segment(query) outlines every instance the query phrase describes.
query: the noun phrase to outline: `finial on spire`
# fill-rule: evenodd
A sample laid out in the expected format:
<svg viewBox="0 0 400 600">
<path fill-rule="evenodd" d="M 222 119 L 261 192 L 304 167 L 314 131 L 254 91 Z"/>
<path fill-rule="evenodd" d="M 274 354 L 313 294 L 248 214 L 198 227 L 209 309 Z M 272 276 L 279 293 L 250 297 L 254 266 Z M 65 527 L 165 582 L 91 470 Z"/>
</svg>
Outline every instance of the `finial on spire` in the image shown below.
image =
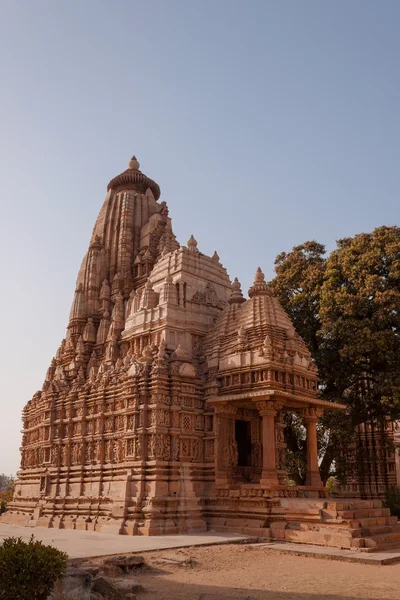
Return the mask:
<svg viewBox="0 0 400 600">
<path fill-rule="evenodd" d="M 231 304 L 239 304 L 245 302 L 246 300 L 243 296 L 242 290 L 241 289 L 241 285 L 237 277 L 236 276 L 231 286 L 231 296 L 229 300 L 230 305 Z"/>
<path fill-rule="evenodd" d="M 198 245 L 198 244 L 193 235 L 193 233 L 187 243 L 187 246 L 190 251 L 195 252 L 199 252 L 197 247 Z"/>
<path fill-rule="evenodd" d="M 263 272 L 262 271 L 260 267 L 258 267 L 255 276 L 255 281 L 259 282 L 264 281 L 265 281 L 265 277 Z"/>
<path fill-rule="evenodd" d="M 258 267 L 254 277 L 254 282 L 248 292 L 250 298 L 257 295 L 272 295 L 271 291 L 268 285 L 265 280 L 265 276 L 260 267 Z"/>
<path fill-rule="evenodd" d="M 129 163 L 128 168 L 134 170 L 139 170 L 140 166 L 140 165 L 136 157 L 137 156 L 132 156 L 132 157 Z"/>
</svg>

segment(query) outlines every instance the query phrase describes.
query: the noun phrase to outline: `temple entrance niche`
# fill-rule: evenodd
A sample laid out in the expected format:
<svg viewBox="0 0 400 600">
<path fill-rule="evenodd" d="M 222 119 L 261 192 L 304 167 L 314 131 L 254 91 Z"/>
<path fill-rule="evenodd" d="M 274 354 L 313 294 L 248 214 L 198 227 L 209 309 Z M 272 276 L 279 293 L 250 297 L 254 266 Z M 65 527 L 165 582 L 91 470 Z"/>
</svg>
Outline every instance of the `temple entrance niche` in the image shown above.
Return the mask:
<svg viewBox="0 0 400 600">
<path fill-rule="evenodd" d="M 235 440 L 237 445 L 238 455 L 238 467 L 252 467 L 252 458 L 251 429 L 251 425 L 250 421 L 235 419 Z"/>
<path fill-rule="evenodd" d="M 237 464 L 233 469 L 233 478 L 235 482 L 248 483 L 259 483 L 262 469 L 261 440 L 261 418 L 257 410 L 246 408 L 238 408 L 235 421 L 235 439 L 238 457 Z"/>
</svg>

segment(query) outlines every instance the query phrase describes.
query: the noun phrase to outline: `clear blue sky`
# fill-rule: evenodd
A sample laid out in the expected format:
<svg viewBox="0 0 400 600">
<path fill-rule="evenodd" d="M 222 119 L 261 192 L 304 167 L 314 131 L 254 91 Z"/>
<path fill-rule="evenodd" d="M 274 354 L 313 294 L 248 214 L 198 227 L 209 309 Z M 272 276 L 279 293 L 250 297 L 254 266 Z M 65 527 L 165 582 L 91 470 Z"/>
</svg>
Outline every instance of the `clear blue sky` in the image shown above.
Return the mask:
<svg viewBox="0 0 400 600">
<path fill-rule="evenodd" d="M 162 198 L 168 202 L 176 235 L 182 244 L 194 233 L 201 251 L 212 253 L 216 248 L 231 277 L 238 276 L 246 291 L 259 264 L 270 279 L 276 254 L 313 237 L 332 248 L 336 239 L 387 224 L 398 224 L 400 121 L 399 51 L 400 7 L 399 1 L 337 0 L 247 0 L 112 0 L 0 0 L 0 114 L 1 246 L 0 471 L 15 472 L 19 463 L 20 413 L 27 400 L 40 388 L 50 361 L 64 335 L 77 272 L 110 179 L 125 168 L 132 153 L 137 155 L 143 171 L 161 185 Z"/>
</svg>

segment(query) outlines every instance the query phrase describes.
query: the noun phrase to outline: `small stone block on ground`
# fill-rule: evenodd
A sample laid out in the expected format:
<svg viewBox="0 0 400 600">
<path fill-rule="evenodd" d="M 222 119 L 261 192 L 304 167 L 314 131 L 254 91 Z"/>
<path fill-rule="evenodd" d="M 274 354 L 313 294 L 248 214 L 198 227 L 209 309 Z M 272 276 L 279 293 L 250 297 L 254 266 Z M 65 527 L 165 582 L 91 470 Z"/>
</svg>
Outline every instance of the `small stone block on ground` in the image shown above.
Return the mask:
<svg viewBox="0 0 400 600">
<path fill-rule="evenodd" d="M 97 576 L 98 575 L 100 571 L 100 567 L 91 563 L 82 563 L 79 568 L 90 574 L 93 578 Z"/>
<path fill-rule="evenodd" d="M 121 569 L 126 573 L 139 568 L 143 566 L 145 562 L 143 557 L 138 555 L 121 555 L 110 557 L 104 560 L 104 565 L 113 566 L 117 567 Z"/>
<path fill-rule="evenodd" d="M 79 600 L 90 600 L 92 579 L 91 575 L 84 570 L 73 567 L 68 567 L 64 577 L 57 581 L 56 585 L 52 594 L 50 595 L 49 600 L 66 600 L 72 598 L 79 598 Z"/>
<path fill-rule="evenodd" d="M 93 582 L 92 590 L 100 594 L 108 600 L 123 600 L 124 596 L 120 592 L 113 584 L 109 579 L 101 576 L 98 576 Z"/>
<path fill-rule="evenodd" d="M 157 558 L 154 562 L 157 564 L 173 565 L 180 566 L 189 566 L 193 564 L 193 561 L 191 557 L 182 553 L 169 553 Z"/>
<path fill-rule="evenodd" d="M 126 594 L 138 592 L 142 591 L 142 586 L 138 583 L 128 577 L 124 577 L 126 578 L 120 579 L 112 580 L 112 585 L 126 598 Z"/>
</svg>

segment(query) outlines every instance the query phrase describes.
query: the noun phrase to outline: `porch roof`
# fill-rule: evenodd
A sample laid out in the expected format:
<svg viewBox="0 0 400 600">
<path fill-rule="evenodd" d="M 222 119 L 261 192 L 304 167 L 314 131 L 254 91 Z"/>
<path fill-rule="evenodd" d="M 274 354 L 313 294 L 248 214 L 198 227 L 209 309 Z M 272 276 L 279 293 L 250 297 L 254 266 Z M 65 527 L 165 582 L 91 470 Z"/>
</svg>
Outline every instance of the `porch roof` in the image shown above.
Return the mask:
<svg viewBox="0 0 400 600">
<path fill-rule="evenodd" d="M 254 400 L 281 400 L 286 407 L 295 408 L 300 408 L 312 405 L 327 410 L 345 410 L 349 407 L 343 404 L 335 402 L 330 402 L 318 399 L 302 396 L 279 390 L 258 390 L 234 394 L 224 395 L 212 397 L 206 400 L 206 404 L 210 406 L 217 404 L 229 402 L 238 402 L 242 405 L 247 402 L 250 403 Z"/>
</svg>

